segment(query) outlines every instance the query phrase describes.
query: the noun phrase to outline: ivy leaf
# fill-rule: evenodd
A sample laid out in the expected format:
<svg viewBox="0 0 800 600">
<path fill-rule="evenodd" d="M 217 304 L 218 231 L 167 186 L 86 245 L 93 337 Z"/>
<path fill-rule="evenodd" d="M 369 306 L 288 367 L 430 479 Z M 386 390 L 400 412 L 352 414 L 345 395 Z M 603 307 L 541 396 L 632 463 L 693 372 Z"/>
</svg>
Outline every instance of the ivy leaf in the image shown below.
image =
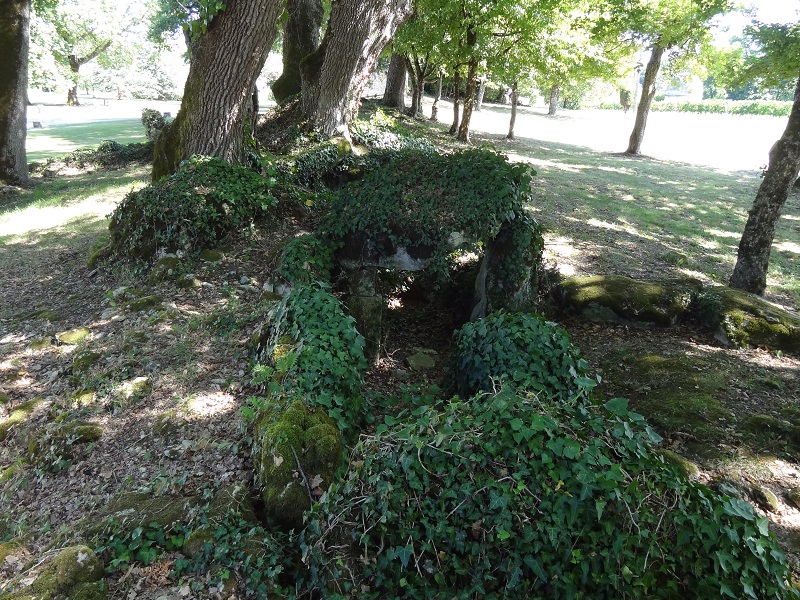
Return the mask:
<svg viewBox="0 0 800 600">
<path fill-rule="evenodd" d="M 614 398 L 605 403 L 604 406 L 605 408 L 614 414 L 620 416 L 626 416 L 628 412 L 628 400 L 623 398 Z"/>
</svg>

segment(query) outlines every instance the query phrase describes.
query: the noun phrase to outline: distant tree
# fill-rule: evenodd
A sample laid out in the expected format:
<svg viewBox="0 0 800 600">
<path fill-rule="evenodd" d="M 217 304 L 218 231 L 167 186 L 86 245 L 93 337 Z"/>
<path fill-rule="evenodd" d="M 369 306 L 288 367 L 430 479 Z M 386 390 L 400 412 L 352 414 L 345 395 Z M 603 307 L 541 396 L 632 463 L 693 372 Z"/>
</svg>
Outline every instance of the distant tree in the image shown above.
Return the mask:
<svg viewBox="0 0 800 600">
<path fill-rule="evenodd" d="M 31 0 L 0 0 L 0 52 L 4 57 L 0 64 L 0 181 L 14 185 L 27 183 L 28 178 L 27 161 L 25 145 L 26 141 L 26 121 L 29 37 Z"/>
<path fill-rule="evenodd" d="M 332 3 L 330 15 L 322 42 L 316 50 L 301 61 L 301 110 L 313 129 L 323 136 L 348 135 L 347 125 L 357 112 L 363 90 L 381 52 L 392 38 L 397 28 L 411 13 L 411 0 L 338 0 Z"/>
<path fill-rule="evenodd" d="M 636 111 L 636 119 L 626 152 L 635 155 L 640 153 L 650 109 L 656 93 L 656 79 L 666 54 L 675 57 L 685 54 L 696 54 L 699 47 L 710 35 L 711 20 L 715 16 L 729 10 L 732 4 L 731 0 L 605 0 L 607 11 L 598 21 L 596 27 L 597 32 L 607 36 L 619 35 L 643 44 L 651 51 L 645 70 L 641 96 Z"/>
<path fill-rule="evenodd" d="M 393 52 L 391 57 L 387 74 L 387 79 L 383 99 L 383 105 L 390 107 L 395 108 L 401 111 L 405 110 L 405 95 L 407 76 L 407 71 L 406 58 L 400 52 Z"/>
<path fill-rule="evenodd" d="M 283 38 L 282 49 L 283 71 L 280 77 L 272 84 L 271 88 L 276 101 L 280 104 L 290 97 L 301 93 L 301 81 L 300 64 L 303 59 L 318 48 L 320 41 L 320 31 L 324 14 L 322 0 L 288 0 L 285 13 L 286 17 L 283 23 Z"/>
<path fill-rule="evenodd" d="M 80 69 L 85 65 L 95 60 L 114 46 L 124 47 L 123 36 L 143 22 L 146 9 L 144 5 L 133 3 L 124 6 L 109 0 L 61 0 L 37 14 L 51 25 L 54 33 L 48 40 L 52 54 L 69 81 L 67 105 L 77 105 L 80 79 Z"/>
</svg>

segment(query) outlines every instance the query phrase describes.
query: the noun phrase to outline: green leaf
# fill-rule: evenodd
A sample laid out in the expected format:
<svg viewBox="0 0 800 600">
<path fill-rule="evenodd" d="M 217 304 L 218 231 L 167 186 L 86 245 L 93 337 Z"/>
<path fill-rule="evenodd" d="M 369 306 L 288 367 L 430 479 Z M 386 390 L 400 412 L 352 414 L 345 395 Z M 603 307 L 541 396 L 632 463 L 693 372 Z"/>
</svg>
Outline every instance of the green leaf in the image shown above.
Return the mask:
<svg viewBox="0 0 800 600">
<path fill-rule="evenodd" d="M 628 411 L 628 400 L 623 398 L 614 398 L 605 403 L 604 406 L 607 410 L 618 416 L 623 416 L 627 415 Z"/>
</svg>

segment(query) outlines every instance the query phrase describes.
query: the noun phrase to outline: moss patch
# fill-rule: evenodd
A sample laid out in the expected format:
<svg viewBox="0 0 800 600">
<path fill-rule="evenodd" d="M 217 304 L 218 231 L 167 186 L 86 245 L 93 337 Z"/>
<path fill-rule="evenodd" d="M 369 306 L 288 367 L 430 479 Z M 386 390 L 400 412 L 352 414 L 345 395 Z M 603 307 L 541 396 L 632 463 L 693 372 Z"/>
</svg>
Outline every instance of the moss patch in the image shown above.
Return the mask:
<svg viewBox="0 0 800 600">
<path fill-rule="evenodd" d="M 152 295 L 147 295 L 130 301 L 124 304 L 122 308 L 130 312 L 139 312 L 152 309 L 157 307 L 161 308 L 162 299 L 160 296 Z"/>
<path fill-rule="evenodd" d="M 41 401 L 41 399 L 35 399 L 21 405 L 11 412 L 11 414 L 6 418 L 0 421 L 0 441 L 4 440 L 12 429 L 20 424 L 25 422 L 31 414 L 35 408 Z"/>
<path fill-rule="evenodd" d="M 85 372 L 100 359 L 102 355 L 99 352 L 86 351 L 80 352 L 74 356 L 72 366 L 72 372 L 75 374 Z"/>
<path fill-rule="evenodd" d="M 266 513 L 269 519 L 287 529 L 301 525 L 304 512 L 312 507 L 308 496 L 318 497 L 330 484 L 341 463 L 342 455 L 341 435 L 333 420 L 322 410 L 311 411 L 301 400 L 296 400 L 283 412 L 277 403 L 262 411 L 254 429 L 254 458 L 257 483 L 261 486 Z M 297 465 L 298 461 L 313 488 L 309 490 L 304 487 Z"/>
<path fill-rule="evenodd" d="M 653 324 L 663 326 L 676 324 L 684 317 L 692 303 L 693 296 L 703 287 L 700 281 L 690 278 L 670 279 L 662 281 L 640 281 L 622 276 L 609 275 L 605 276 L 573 277 L 562 282 L 563 298 L 565 304 L 572 309 L 592 319 L 616 322 L 627 324 Z"/>
<path fill-rule="evenodd" d="M 175 257 L 164 257 L 155 262 L 148 277 L 148 281 L 153 284 L 177 277 L 180 273 L 181 261 Z"/>
<path fill-rule="evenodd" d="M 106 597 L 104 586 L 97 585 L 103 575 L 103 565 L 92 549 L 86 546 L 72 546 L 62 550 L 46 564 L 42 570 L 29 586 L 5 596 L 9 600 L 17 600 L 28 599 L 54 600 L 61 598 L 92 600 Z"/>
<path fill-rule="evenodd" d="M 782 454 L 797 455 L 800 451 L 800 427 L 786 420 L 767 414 L 754 414 L 746 418 L 742 423 L 744 438 L 755 451 L 761 452 L 765 451 Z"/>
<path fill-rule="evenodd" d="M 727 439 L 734 424 L 734 415 L 722 405 L 717 396 L 727 381 L 725 374 L 711 369 L 703 360 L 689 356 L 636 355 L 636 349 L 628 353 L 624 351 L 610 354 L 608 364 L 616 365 L 610 375 L 612 379 L 620 379 L 616 383 L 625 387 L 621 394 L 630 397 L 632 409 L 644 415 L 647 419 L 662 435 L 687 434 L 689 448 L 701 456 L 707 456 L 716 449 L 720 441 Z"/>
</svg>

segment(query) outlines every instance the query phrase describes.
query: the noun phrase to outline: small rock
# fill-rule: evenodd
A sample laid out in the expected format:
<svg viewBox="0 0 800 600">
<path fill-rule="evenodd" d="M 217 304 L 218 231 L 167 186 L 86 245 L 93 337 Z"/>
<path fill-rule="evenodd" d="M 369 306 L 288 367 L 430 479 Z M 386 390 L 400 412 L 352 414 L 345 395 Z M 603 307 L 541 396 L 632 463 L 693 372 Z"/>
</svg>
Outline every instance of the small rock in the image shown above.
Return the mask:
<svg viewBox="0 0 800 600">
<path fill-rule="evenodd" d="M 86 371 L 101 358 L 101 354 L 97 352 L 85 351 L 75 355 L 73 359 L 72 370 L 74 374 L 81 373 Z"/>
<path fill-rule="evenodd" d="M 243 276 L 240 277 L 239 283 L 243 285 L 246 285 L 250 283 L 250 281 L 249 277 L 243 275 Z"/>
<path fill-rule="evenodd" d="M 253 293 L 259 293 L 260 291 L 256 286 L 250 285 L 240 285 L 239 288 L 240 289 L 246 292 Z"/>
<path fill-rule="evenodd" d="M 146 310 L 160 306 L 162 302 L 162 298 L 155 295 L 148 295 L 132 300 L 125 304 L 124 308 L 131 312 L 137 312 Z"/>
<path fill-rule="evenodd" d="M 106 320 L 110 319 L 119 313 L 116 308 L 110 307 L 109 307 L 102 312 L 100 316 L 101 319 Z"/>
<path fill-rule="evenodd" d="M 434 356 L 435 352 L 424 349 L 419 349 L 416 353 L 407 357 L 406 361 L 410 369 L 416 371 L 431 369 L 436 366 L 436 360 Z"/>
<path fill-rule="evenodd" d="M 793 487 L 787 491 L 786 496 L 787 500 L 794 506 L 800 509 L 800 487 Z"/>
<path fill-rule="evenodd" d="M 392 369 L 391 373 L 393 377 L 402 382 L 406 382 L 410 380 L 411 374 L 407 370 L 401 369 Z"/>
<path fill-rule="evenodd" d="M 199 256 L 201 260 L 208 262 L 220 262 L 223 258 L 223 253 L 219 251 L 207 249 L 201 252 Z"/>
<path fill-rule="evenodd" d="M 776 495 L 767 488 L 759 486 L 754 486 L 751 490 L 750 494 L 754 502 L 762 509 L 769 512 L 778 512 L 779 508 L 779 501 Z"/>
<path fill-rule="evenodd" d="M 91 331 L 86 327 L 79 327 L 77 328 L 57 333 L 55 337 L 61 344 L 76 345 L 91 335 Z"/>
<path fill-rule="evenodd" d="M 268 281 L 263 284 L 262 289 L 263 291 L 272 293 L 274 290 L 274 286 L 272 282 Z"/>
<path fill-rule="evenodd" d="M 30 350 L 37 351 L 42 350 L 52 345 L 52 338 L 48 337 L 44 337 L 35 340 L 30 343 L 29 348 Z"/>
</svg>

